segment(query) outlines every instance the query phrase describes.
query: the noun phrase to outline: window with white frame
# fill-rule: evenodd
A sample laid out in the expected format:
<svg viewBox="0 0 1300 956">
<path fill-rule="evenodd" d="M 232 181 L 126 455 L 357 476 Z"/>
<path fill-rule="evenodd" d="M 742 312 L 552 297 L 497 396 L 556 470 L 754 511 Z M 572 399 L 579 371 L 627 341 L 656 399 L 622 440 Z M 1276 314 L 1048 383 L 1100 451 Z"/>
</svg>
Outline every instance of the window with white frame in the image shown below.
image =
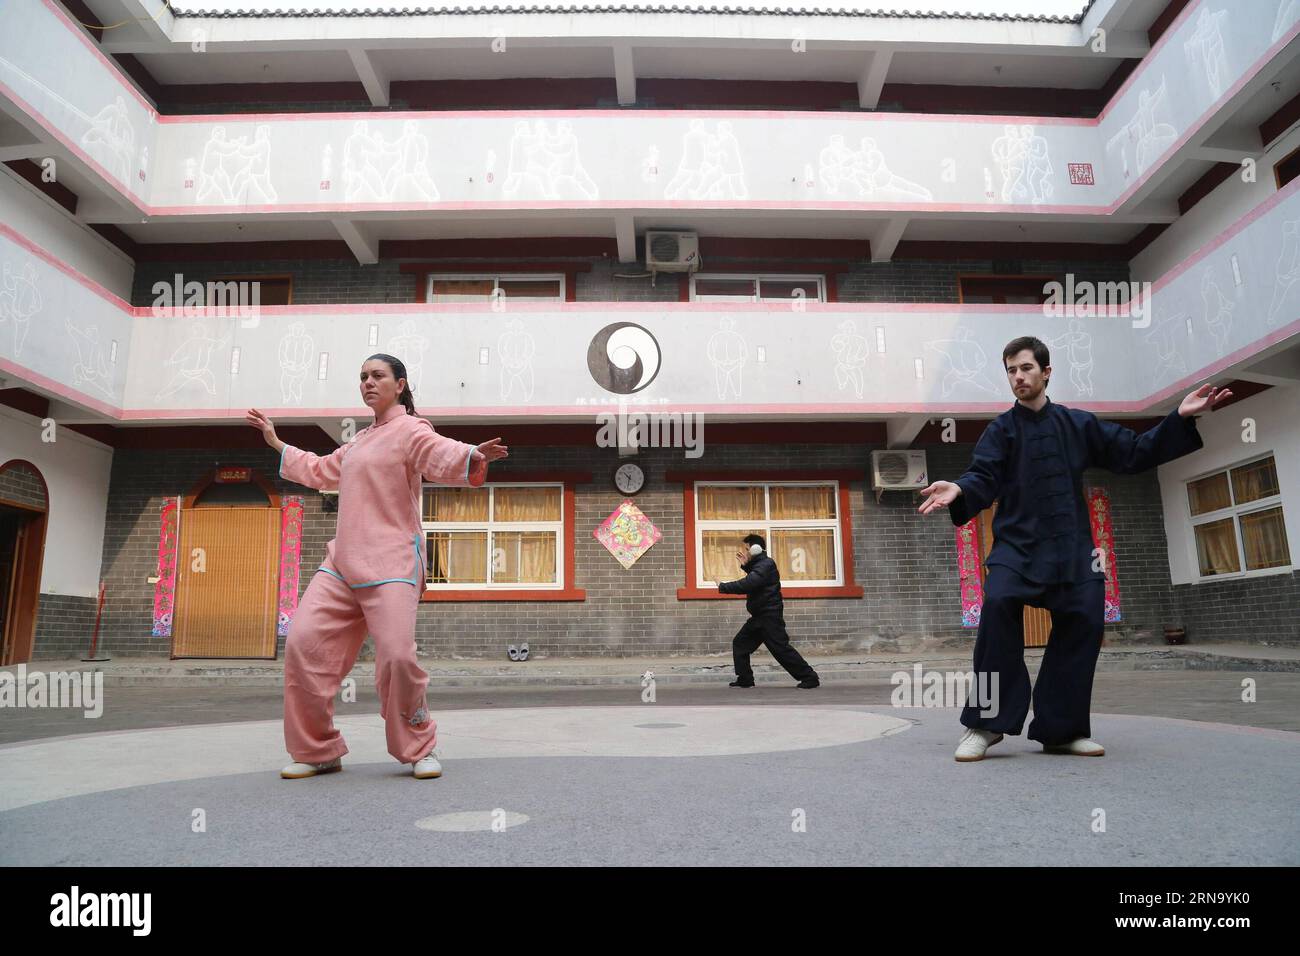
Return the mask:
<svg viewBox="0 0 1300 956">
<path fill-rule="evenodd" d="M 816 275 L 718 274 L 698 273 L 691 276 L 691 301 L 738 302 L 787 302 L 795 298 L 818 302 L 825 301 L 824 277 Z"/>
<path fill-rule="evenodd" d="M 561 274 L 484 274 L 431 274 L 428 278 L 427 301 L 431 303 L 477 303 L 488 302 L 498 297 L 514 301 L 545 301 L 562 302 L 565 298 L 565 276 Z"/>
<path fill-rule="evenodd" d="M 428 589 L 535 589 L 560 588 L 564 579 L 562 484 L 519 484 L 495 483 L 476 488 L 425 487 L 423 494 L 423 524 L 426 534 Z"/>
<path fill-rule="evenodd" d="M 838 509 L 838 482 L 699 482 L 695 483 L 697 587 L 708 587 L 743 576 L 735 552 L 744 550 L 742 539 L 751 532 L 762 535 L 768 544 L 768 553 L 776 563 L 784 586 L 840 586 L 844 580 Z"/>
<path fill-rule="evenodd" d="M 1291 562 L 1274 456 L 1269 455 L 1187 482 L 1188 501 L 1198 559 L 1198 573 L 1201 578 L 1239 576 L 1288 568 Z"/>
</svg>

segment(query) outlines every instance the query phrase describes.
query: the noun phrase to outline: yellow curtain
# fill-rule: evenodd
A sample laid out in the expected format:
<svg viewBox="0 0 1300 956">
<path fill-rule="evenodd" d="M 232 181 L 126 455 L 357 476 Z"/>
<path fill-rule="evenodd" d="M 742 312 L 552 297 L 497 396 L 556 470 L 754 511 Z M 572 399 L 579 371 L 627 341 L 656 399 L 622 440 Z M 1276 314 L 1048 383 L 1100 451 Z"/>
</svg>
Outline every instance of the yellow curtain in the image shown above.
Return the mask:
<svg viewBox="0 0 1300 956">
<path fill-rule="evenodd" d="M 829 485 L 820 486 L 774 486 L 770 489 L 771 507 L 771 516 L 772 520 L 790 519 L 804 519 L 835 518 L 834 486 Z"/>
<path fill-rule="evenodd" d="M 431 487 L 424 490 L 424 511 L 423 520 L 428 521 L 453 522 L 486 522 L 488 518 L 488 498 L 489 490 L 485 488 L 453 488 Z"/>
<path fill-rule="evenodd" d="M 714 583 L 739 579 L 744 575 L 735 556 L 738 550 L 744 550 L 743 539 L 746 535 L 753 533 L 762 535 L 767 538 L 766 530 L 761 528 L 752 528 L 740 530 L 706 531 L 701 532 L 701 552 L 702 576 L 704 581 Z"/>
<path fill-rule="evenodd" d="M 1237 550 L 1233 520 L 1228 518 L 1195 527 L 1195 532 L 1201 575 L 1209 575 L 1227 573 L 1234 573 L 1241 570 Z"/>
<path fill-rule="evenodd" d="M 556 583 L 556 536 L 554 532 L 505 531 L 494 533 L 494 556 L 493 583 L 520 583 L 537 584 Z"/>
<path fill-rule="evenodd" d="M 524 487 L 499 487 L 494 490 L 494 520 L 498 522 L 543 521 L 561 521 L 560 489 L 555 487 L 528 488 Z"/>
<path fill-rule="evenodd" d="M 702 485 L 698 488 L 698 520 L 725 520 L 732 521 L 761 520 L 765 519 L 764 490 L 762 486 L 732 486 Z"/>
<path fill-rule="evenodd" d="M 1273 459 L 1269 458 L 1253 464 L 1232 470 L 1233 489 L 1237 505 L 1279 494 L 1280 490 Z"/>
<path fill-rule="evenodd" d="M 1241 516 L 1242 535 L 1246 556 L 1246 570 L 1252 570 L 1290 565 L 1290 557 L 1282 508 L 1277 508 Z"/>
<path fill-rule="evenodd" d="M 430 554 L 429 565 L 433 572 L 432 583 L 466 584 L 486 583 L 487 561 L 487 532 L 431 532 L 428 536 Z"/>
<path fill-rule="evenodd" d="M 1188 483 L 1188 492 L 1190 508 L 1192 516 L 1204 514 L 1231 506 L 1232 502 L 1226 472 Z"/>
<path fill-rule="evenodd" d="M 833 580 L 836 575 L 834 548 L 834 532 L 829 529 L 787 529 L 772 532 L 771 554 L 784 581 L 815 580 Z"/>
</svg>

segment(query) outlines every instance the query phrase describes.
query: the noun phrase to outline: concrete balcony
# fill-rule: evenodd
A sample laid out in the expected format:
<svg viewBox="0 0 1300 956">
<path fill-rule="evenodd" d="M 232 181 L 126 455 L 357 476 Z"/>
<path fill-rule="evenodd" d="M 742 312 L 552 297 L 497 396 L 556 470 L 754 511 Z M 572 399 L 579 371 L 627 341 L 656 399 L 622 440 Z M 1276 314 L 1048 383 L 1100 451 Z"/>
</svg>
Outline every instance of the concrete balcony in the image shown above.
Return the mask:
<svg viewBox="0 0 1300 956">
<path fill-rule="evenodd" d="M 1063 289 L 1057 315 L 1035 306 L 767 303 L 612 304 L 602 303 L 459 305 L 394 304 L 252 307 L 251 298 L 189 314 L 181 307 L 132 308 L 5 226 L 0 231 L 7 288 L 1 296 L 0 365 L 5 375 L 64 403 L 59 415 L 123 421 L 230 421 L 254 405 L 278 416 L 320 420 L 366 415 L 355 385 L 364 357 L 380 350 L 399 355 L 409 366 L 418 408 L 436 420 L 589 420 L 598 412 L 619 408 L 699 412 L 731 420 L 800 416 L 859 418 L 943 414 L 987 414 L 1010 404 L 999 357 L 1004 344 L 1018 335 L 1035 334 L 1053 346 L 1055 399 L 1099 411 L 1140 414 L 1157 410 L 1205 379 L 1252 370 L 1277 382 L 1300 380 L 1294 353 L 1300 325 L 1300 186 L 1297 179 L 1146 289 L 1139 287 L 1135 307 L 1109 311 L 1097 305 L 1116 290 L 1081 286 Z"/>
</svg>

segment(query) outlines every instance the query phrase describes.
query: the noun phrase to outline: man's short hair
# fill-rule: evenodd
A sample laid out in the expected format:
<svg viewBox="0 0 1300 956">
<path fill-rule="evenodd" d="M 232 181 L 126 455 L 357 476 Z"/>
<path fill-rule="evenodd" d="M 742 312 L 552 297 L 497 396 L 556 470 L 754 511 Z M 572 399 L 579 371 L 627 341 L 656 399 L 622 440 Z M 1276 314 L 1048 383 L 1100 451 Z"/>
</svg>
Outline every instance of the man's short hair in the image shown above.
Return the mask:
<svg viewBox="0 0 1300 956">
<path fill-rule="evenodd" d="M 1034 336 L 1025 336 L 1014 339 L 1004 347 L 1002 358 L 1004 370 L 1008 359 L 1024 350 L 1030 350 L 1041 370 L 1045 370 L 1050 363 L 1050 356 L 1048 347 L 1044 342 Z"/>
<path fill-rule="evenodd" d="M 749 534 L 743 539 L 743 543 L 748 546 L 757 544 L 766 552 L 766 541 L 761 535 L 755 534 Z"/>
</svg>

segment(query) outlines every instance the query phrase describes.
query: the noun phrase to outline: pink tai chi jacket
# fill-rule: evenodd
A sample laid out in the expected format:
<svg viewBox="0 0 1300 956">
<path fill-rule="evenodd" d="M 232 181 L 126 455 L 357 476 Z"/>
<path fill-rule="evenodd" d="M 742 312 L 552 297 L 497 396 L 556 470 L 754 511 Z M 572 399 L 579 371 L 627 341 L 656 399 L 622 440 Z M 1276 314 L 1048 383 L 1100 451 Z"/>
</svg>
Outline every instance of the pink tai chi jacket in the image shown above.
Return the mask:
<svg viewBox="0 0 1300 956">
<path fill-rule="evenodd" d="M 397 402 L 371 424 L 328 456 L 319 456 L 286 444 L 281 453 L 280 477 L 319 490 L 339 490 L 336 537 L 327 546 L 326 558 L 319 567 L 355 589 L 391 582 L 406 582 L 422 591 L 426 580 L 424 538 L 421 523 L 421 489 L 423 480 L 456 486 L 481 486 L 487 477 L 487 459 L 472 456 L 476 446 L 438 435 L 428 420 L 410 414 Z"/>
</svg>

